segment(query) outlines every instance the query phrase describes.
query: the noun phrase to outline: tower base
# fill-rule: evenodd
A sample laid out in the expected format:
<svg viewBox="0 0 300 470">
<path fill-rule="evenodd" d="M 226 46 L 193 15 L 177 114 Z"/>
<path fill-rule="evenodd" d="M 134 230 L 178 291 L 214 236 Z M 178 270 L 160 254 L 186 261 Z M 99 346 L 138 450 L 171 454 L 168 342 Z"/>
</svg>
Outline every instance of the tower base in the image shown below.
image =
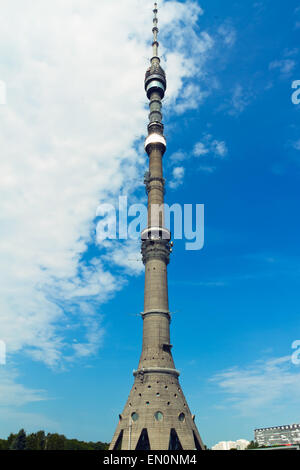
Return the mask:
<svg viewBox="0 0 300 470">
<path fill-rule="evenodd" d="M 203 444 L 179 383 L 178 377 L 179 373 L 174 369 L 168 369 L 157 371 L 149 369 L 143 369 L 135 372 L 135 380 L 122 414 L 118 416 L 120 420 L 109 449 L 116 450 L 204 450 Z"/>
</svg>

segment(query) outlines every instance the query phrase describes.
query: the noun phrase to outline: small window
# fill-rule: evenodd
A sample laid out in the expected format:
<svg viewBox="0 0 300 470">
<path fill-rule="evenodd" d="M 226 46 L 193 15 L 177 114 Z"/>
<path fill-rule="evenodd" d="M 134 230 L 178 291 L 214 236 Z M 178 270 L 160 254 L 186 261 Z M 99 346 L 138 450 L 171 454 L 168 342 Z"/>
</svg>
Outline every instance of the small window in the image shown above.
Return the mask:
<svg viewBox="0 0 300 470">
<path fill-rule="evenodd" d="M 163 419 L 163 413 L 159 411 L 157 411 L 154 416 L 157 421 L 162 421 Z"/>
<path fill-rule="evenodd" d="M 180 413 L 178 417 L 178 418 L 180 422 L 184 422 L 185 420 L 185 414 L 184 413 Z"/>
<path fill-rule="evenodd" d="M 139 417 L 138 413 L 135 412 L 131 414 L 131 417 L 134 422 L 136 422 L 139 418 Z"/>
</svg>

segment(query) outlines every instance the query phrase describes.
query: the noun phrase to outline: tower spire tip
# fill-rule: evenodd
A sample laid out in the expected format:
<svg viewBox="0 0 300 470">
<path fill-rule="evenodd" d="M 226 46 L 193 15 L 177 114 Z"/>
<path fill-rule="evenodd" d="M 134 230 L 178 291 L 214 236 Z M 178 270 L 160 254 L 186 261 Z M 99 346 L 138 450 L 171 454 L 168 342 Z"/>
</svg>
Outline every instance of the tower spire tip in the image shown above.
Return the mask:
<svg viewBox="0 0 300 470">
<path fill-rule="evenodd" d="M 157 7 L 157 3 L 155 1 L 154 5 L 154 9 L 153 11 L 154 15 L 153 22 L 154 26 L 152 30 L 153 34 L 153 55 L 154 57 L 158 57 L 158 48 L 159 44 L 157 38 L 159 30 L 158 29 L 158 20 L 157 15 L 158 11 Z"/>
</svg>

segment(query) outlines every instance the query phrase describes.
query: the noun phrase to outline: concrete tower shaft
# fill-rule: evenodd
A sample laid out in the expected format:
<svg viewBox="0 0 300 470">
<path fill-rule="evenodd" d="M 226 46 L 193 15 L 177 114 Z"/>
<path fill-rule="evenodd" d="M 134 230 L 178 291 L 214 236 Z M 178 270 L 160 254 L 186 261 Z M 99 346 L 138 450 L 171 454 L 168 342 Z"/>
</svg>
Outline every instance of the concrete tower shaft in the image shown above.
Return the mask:
<svg viewBox="0 0 300 470">
<path fill-rule="evenodd" d="M 171 234 L 164 224 L 164 202 L 165 184 L 162 161 L 166 148 L 166 140 L 163 134 L 164 127 L 162 123 L 162 102 L 167 86 L 165 73 L 160 64 L 158 53 L 158 29 L 157 6 L 155 2 L 153 24 L 153 56 L 145 76 L 145 89 L 149 102 L 150 111 L 149 116 L 148 135 L 145 141 L 145 150 L 149 158 L 149 169 L 145 174 L 144 180 L 148 197 L 148 219 L 147 226 L 142 233 L 142 257 L 145 269 L 144 310 L 141 315 L 143 320 L 143 338 L 142 351 L 138 367 L 134 374 L 135 380 L 124 409 L 119 418 L 119 423 L 109 449 L 132 450 L 184 450 L 204 449 L 202 442 L 178 380 L 179 374 L 175 367 L 171 351 L 170 332 L 171 315 L 169 311 L 167 269 L 172 249 Z"/>
</svg>

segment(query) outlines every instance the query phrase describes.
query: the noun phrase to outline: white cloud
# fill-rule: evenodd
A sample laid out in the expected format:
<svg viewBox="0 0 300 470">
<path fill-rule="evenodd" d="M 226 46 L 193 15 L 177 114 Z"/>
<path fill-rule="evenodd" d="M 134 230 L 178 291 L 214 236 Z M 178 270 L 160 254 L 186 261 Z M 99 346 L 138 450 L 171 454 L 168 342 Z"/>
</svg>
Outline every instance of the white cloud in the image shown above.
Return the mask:
<svg viewBox="0 0 300 470">
<path fill-rule="evenodd" d="M 227 145 L 226 145 L 225 141 L 220 141 L 216 139 L 213 139 L 212 135 L 208 134 L 203 136 L 202 141 L 197 142 L 194 147 L 193 152 L 194 157 L 206 157 L 211 155 L 215 158 L 221 158 L 221 159 L 226 157 L 228 153 Z"/>
<path fill-rule="evenodd" d="M 175 167 L 172 172 L 173 180 L 169 182 L 169 186 L 173 189 L 175 189 L 182 185 L 185 173 L 185 171 L 184 167 L 180 166 L 182 167 Z"/>
<path fill-rule="evenodd" d="M 7 368 L 2 367 L 0 370 L 0 407 L 14 407 L 23 405 L 35 402 L 43 401 L 47 399 L 46 394 L 44 390 L 35 390 L 27 388 L 18 382 L 18 375 L 16 371 L 8 371 Z"/>
<path fill-rule="evenodd" d="M 196 32 L 195 26 L 199 16 L 203 14 L 201 7 L 195 2 L 189 1 L 185 4 L 172 1 L 166 3 L 164 8 L 160 15 L 162 51 L 164 56 L 165 51 L 164 44 L 168 44 L 171 50 L 165 57 L 165 68 L 168 79 L 168 93 L 165 99 L 166 111 L 172 105 L 172 112 L 176 111 L 179 115 L 190 109 L 196 109 L 199 104 L 207 97 L 209 92 L 201 89 L 198 83 L 199 79 L 205 75 L 204 70 L 205 64 L 209 54 L 214 45 L 214 40 L 206 31 Z M 197 81 L 187 81 L 192 78 L 197 78 Z M 186 54 L 188 49 L 190 53 Z"/>
<path fill-rule="evenodd" d="M 212 173 L 216 170 L 216 166 L 211 164 L 211 158 L 215 159 L 224 159 L 228 154 L 228 149 L 225 141 L 220 141 L 216 139 L 215 140 L 211 134 L 204 134 L 202 140 L 196 143 L 191 153 L 190 154 L 186 154 L 180 151 L 173 154 L 170 159 L 173 164 L 177 163 L 193 156 L 197 158 L 201 157 L 202 160 L 207 163 L 198 166 L 198 170 L 205 173 Z M 171 188 L 176 188 L 182 184 L 185 172 L 184 166 L 173 168 L 173 173 L 172 175 L 173 179 L 170 184 L 169 184 Z"/>
<path fill-rule="evenodd" d="M 300 27 L 300 21 L 296 21 L 295 25 L 295 29 L 299 29 Z M 298 15 L 300 11 L 300 7 L 297 7 L 294 11 L 295 15 Z"/>
<path fill-rule="evenodd" d="M 294 146 L 295 149 L 300 151 L 300 140 L 299 140 L 295 142 L 293 146 Z"/>
<path fill-rule="evenodd" d="M 201 91 L 200 87 L 196 84 L 190 83 L 184 87 L 184 89 L 180 97 L 175 106 L 175 110 L 178 114 L 182 114 L 190 109 L 197 109 L 199 105 L 208 95 L 208 92 Z"/>
<path fill-rule="evenodd" d="M 245 109 L 251 102 L 255 98 L 255 94 L 251 88 L 241 84 L 237 82 L 233 87 L 231 91 L 231 98 L 227 99 L 218 107 L 218 111 L 224 111 L 231 116 L 238 117 Z M 272 87 L 272 84 L 268 83 L 266 87 L 267 90 L 269 86 Z"/>
<path fill-rule="evenodd" d="M 16 370 L 8 370 L 6 366 L 5 368 L 0 368 L 0 404 L 1 426 L 1 433 L 4 437 L 6 432 L 8 434 L 14 430 L 24 428 L 28 431 L 43 428 L 47 428 L 48 430 L 57 431 L 59 424 L 52 419 L 33 411 L 23 411 L 23 407 L 30 404 L 32 410 L 35 404 L 47 400 L 48 398 L 45 390 L 40 390 L 32 389 L 21 384 L 20 382 L 20 378 Z"/>
<path fill-rule="evenodd" d="M 212 142 L 212 146 L 215 156 L 222 158 L 223 158 L 227 155 L 228 151 L 226 144 L 224 141 L 219 141 L 215 140 Z"/>
<path fill-rule="evenodd" d="M 193 152 L 194 156 L 198 157 L 200 156 L 207 155 L 210 151 L 203 142 L 199 142 L 195 144 Z"/>
<path fill-rule="evenodd" d="M 175 152 L 170 159 L 172 165 L 175 165 L 191 157 L 201 158 L 202 162 L 206 162 L 198 166 L 198 170 L 205 173 L 212 173 L 216 170 L 216 166 L 211 164 L 211 160 L 224 159 L 228 154 L 228 149 L 226 143 L 213 138 L 212 134 L 204 134 L 202 140 L 196 143 L 191 152 L 187 154 L 181 151 Z M 173 167 L 172 179 L 169 185 L 171 188 L 175 189 L 183 183 L 185 172 L 185 168 L 182 166 Z"/>
<path fill-rule="evenodd" d="M 105 255 L 104 258 L 111 263 L 126 270 L 126 272 L 132 275 L 138 275 L 143 272 L 144 268 L 142 261 L 140 246 L 140 241 L 130 239 L 125 242 L 121 243 L 118 241 L 111 241 L 113 240 L 106 241 L 107 250 L 110 254 Z"/>
<path fill-rule="evenodd" d="M 298 48 L 294 48 L 290 49 L 286 48 L 283 54 L 286 57 L 291 57 L 297 55 L 298 55 L 299 51 L 299 49 Z"/>
<path fill-rule="evenodd" d="M 276 60 L 270 63 L 269 65 L 269 69 L 271 70 L 278 69 L 280 73 L 283 77 L 287 76 L 291 75 L 290 74 L 294 69 L 296 65 L 295 61 L 291 59 L 284 59 L 280 60 Z"/>
<path fill-rule="evenodd" d="M 223 23 L 218 29 L 218 33 L 221 37 L 223 41 L 226 45 L 231 47 L 232 46 L 235 44 L 236 40 L 236 31 L 233 27 L 233 26 L 227 23 Z"/>
<path fill-rule="evenodd" d="M 198 168 L 198 170 L 204 173 L 208 173 L 209 174 L 213 173 L 216 169 L 216 167 L 214 166 L 204 165 L 200 165 Z"/>
<path fill-rule="evenodd" d="M 251 93 L 239 84 L 237 84 L 234 88 L 231 100 L 229 104 L 229 109 L 228 114 L 232 115 L 233 116 L 237 116 L 243 112 L 244 110 L 249 104 L 251 100 Z"/>
<path fill-rule="evenodd" d="M 276 406 L 282 406 L 285 402 L 288 407 L 295 403 L 300 404 L 298 391 L 300 386 L 300 370 L 292 364 L 291 356 L 286 356 L 272 359 L 258 361 L 246 367 L 241 368 L 235 367 L 215 375 L 211 380 L 219 386 L 221 391 L 225 394 L 225 402 L 227 407 L 234 407 L 241 415 L 251 415 L 258 414 L 269 407 L 274 410 Z M 289 397 L 288 402 L 286 402 L 286 397 Z"/>
<path fill-rule="evenodd" d="M 113 201 L 122 187 L 132 192 L 140 179 L 144 160 L 136 150 L 135 141 L 146 133 L 147 110 L 144 104 L 146 100 L 141 80 L 148 65 L 144 58 L 150 56 L 152 3 L 146 8 L 142 0 L 101 0 L 69 0 L 38 3 L 32 0 L 22 3 L 12 0 L 1 11 L 0 45 L 2 61 L 2 79 L 7 85 L 7 105 L 0 108 L 1 185 L 0 286 L 0 339 L 6 340 L 8 354 L 22 350 L 53 367 L 64 355 L 68 359 L 95 353 L 103 335 L 99 307 L 124 285 L 124 279 L 107 268 L 101 250 L 97 259 L 87 262 L 81 261 L 89 243 L 94 242 L 95 229 L 93 222 L 98 204 Z M 196 34 L 194 26 L 202 10 L 192 1 L 187 9 L 178 1 L 161 4 L 161 28 L 170 39 L 170 48 L 163 48 L 168 76 L 168 104 L 179 112 L 195 106 L 203 97 L 198 87 L 189 80 L 201 73 L 206 55 L 214 42 L 207 33 Z M 120 248 L 114 248 L 112 260 L 134 275 L 140 269 L 122 261 Z M 77 342 L 71 343 L 64 332 L 68 329 L 83 333 Z M 184 35 L 178 43 L 179 21 L 183 26 Z M 189 105 L 182 104 L 184 95 Z M 197 100 L 192 94 L 197 90 Z"/>
<path fill-rule="evenodd" d="M 188 158 L 188 155 L 184 152 L 181 150 L 178 151 L 172 154 L 169 158 L 170 161 L 172 162 L 176 162 L 183 161 Z"/>
</svg>

